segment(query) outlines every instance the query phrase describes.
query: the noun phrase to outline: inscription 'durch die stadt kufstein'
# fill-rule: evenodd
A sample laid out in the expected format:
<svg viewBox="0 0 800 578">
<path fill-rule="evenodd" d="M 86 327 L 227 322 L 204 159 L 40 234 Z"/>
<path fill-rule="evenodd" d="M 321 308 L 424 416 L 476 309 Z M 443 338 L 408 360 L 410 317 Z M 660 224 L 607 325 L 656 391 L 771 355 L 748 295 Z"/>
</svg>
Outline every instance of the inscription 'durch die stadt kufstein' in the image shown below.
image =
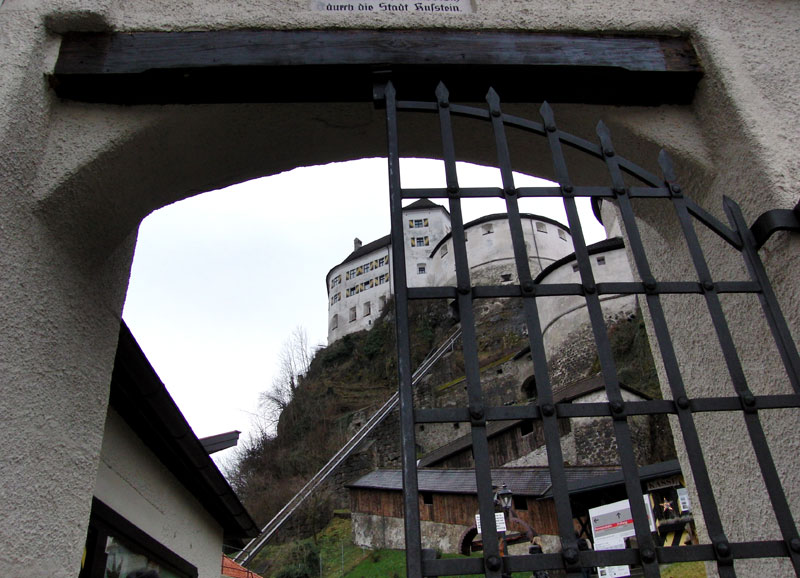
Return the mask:
<svg viewBox="0 0 800 578">
<path fill-rule="evenodd" d="M 311 4 L 312 10 L 328 12 L 369 12 L 376 13 L 391 12 L 414 13 L 473 13 L 472 0 L 364 0 L 343 2 L 312 0 Z"/>
</svg>

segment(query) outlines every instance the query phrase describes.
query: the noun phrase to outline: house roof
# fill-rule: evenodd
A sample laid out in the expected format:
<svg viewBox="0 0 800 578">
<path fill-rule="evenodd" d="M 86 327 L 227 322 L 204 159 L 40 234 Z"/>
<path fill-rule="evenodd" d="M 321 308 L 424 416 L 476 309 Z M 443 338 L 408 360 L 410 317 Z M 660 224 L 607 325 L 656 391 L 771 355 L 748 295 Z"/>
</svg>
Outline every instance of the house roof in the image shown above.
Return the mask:
<svg viewBox="0 0 800 578">
<path fill-rule="evenodd" d="M 435 203 L 426 198 L 422 198 L 402 208 L 403 212 L 417 210 L 438 209 L 442 210 L 449 215 L 449 213 L 446 208 L 441 205 Z"/>
<path fill-rule="evenodd" d="M 555 403 L 569 403 L 579 398 L 604 388 L 605 384 L 602 375 L 598 373 L 590 377 L 576 381 L 554 392 L 553 397 Z M 431 466 L 447 458 L 471 448 L 471 434 L 466 434 L 424 455 L 418 462 L 419 467 L 426 467 Z M 524 422 L 524 419 L 487 422 L 487 437 L 491 438 Z M 620 382 L 620 387 L 646 400 L 652 399 L 643 393 Z"/>
<path fill-rule="evenodd" d="M 508 220 L 508 213 L 496 213 L 483 216 L 468 222 L 463 225 L 465 231 L 472 227 L 488 222 L 498 220 Z M 549 223 L 562 229 L 567 233 L 571 235 L 571 231 L 567 226 L 551 218 L 535 214 L 527 213 L 521 213 L 520 216 L 523 219 L 529 219 Z M 439 248 L 443 244 L 452 237 L 452 233 L 448 233 L 441 239 L 431 251 L 430 256 L 433 257 Z"/>
<path fill-rule="evenodd" d="M 490 469 L 492 482 L 498 486 L 505 484 L 516 495 L 538 498 L 552 496 L 552 483 L 548 466 L 540 467 L 496 468 Z M 456 494 L 477 494 L 475 479 L 475 471 L 471 469 L 418 469 L 418 491 L 425 492 Z M 569 466 L 565 468 L 567 487 L 570 495 L 619 485 L 625 482 L 621 468 L 614 466 Z M 402 470 L 388 469 L 374 470 L 346 487 L 356 489 L 370 489 L 390 491 L 402 491 Z M 646 481 L 681 473 L 680 466 L 676 459 L 639 468 L 640 481 Z"/>
<path fill-rule="evenodd" d="M 587 246 L 588 255 L 591 255 L 608 251 L 624 248 L 624 240 L 620 237 L 612 237 Z M 541 271 L 534 280 L 534 283 L 539 283 L 553 271 L 559 268 L 565 264 L 577 260 L 576 254 L 574 252 L 550 264 Z"/>
<path fill-rule="evenodd" d="M 326 276 L 326 290 L 330 291 L 330 276 L 335 269 L 345 264 L 358 259 L 377 250 L 391 245 L 391 235 L 387 235 L 376 240 L 361 246 L 360 248 L 355 250 L 351 253 L 341 262 L 330 269 Z"/>
<path fill-rule="evenodd" d="M 543 496 L 552 486 L 549 469 L 545 467 L 525 467 L 523 468 L 491 468 L 491 478 L 496 485 L 506 484 L 514 494 L 535 497 Z M 418 488 L 420 492 L 427 492 L 457 494 L 476 494 L 475 470 L 471 469 L 418 469 Z M 347 486 L 351 488 L 389 490 L 402 491 L 402 470 L 382 470 L 373 471 Z M 577 466 L 565 468 L 568 484 L 576 484 L 615 473 L 620 468 L 603 466 Z"/>
<path fill-rule="evenodd" d="M 122 321 L 110 389 L 110 405 L 118 412 L 128 425 L 180 483 L 186 488 L 222 527 L 226 545 L 243 545 L 245 539 L 257 536 L 260 531 L 193 431 L 145 356 L 126 324 Z"/>
<path fill-rule="evenodd" d="M 222 559 L 221 575 L 224 577 L 233 578 L 262 578 L 259 574 L 247 569 L 234 561 L 230 558 L 224 555 L 223 554 Z"/>
</svg>

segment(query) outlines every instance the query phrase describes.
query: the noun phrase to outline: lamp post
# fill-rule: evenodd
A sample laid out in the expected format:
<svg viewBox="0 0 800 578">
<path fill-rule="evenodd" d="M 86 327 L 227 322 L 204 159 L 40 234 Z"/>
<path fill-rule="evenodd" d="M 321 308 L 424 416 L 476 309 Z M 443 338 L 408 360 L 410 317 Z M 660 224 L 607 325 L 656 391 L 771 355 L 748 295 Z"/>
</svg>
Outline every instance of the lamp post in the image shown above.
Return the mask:
<svg viewBox="0 0 800 578">
<path fill-rule="evenodd" d="M 495 492 L 494 502 L 502 508 L 506 529 L 506 531 L 502 532 L 500 543 L 502 556 L 508 555 L 508 549 L 505 537 L 510 519 L 509 513 L 513 500 L 513 493 L 504 482 L 501 488 Z M 503 573 L 504 578 L 510 575 Z"/>
</svg>

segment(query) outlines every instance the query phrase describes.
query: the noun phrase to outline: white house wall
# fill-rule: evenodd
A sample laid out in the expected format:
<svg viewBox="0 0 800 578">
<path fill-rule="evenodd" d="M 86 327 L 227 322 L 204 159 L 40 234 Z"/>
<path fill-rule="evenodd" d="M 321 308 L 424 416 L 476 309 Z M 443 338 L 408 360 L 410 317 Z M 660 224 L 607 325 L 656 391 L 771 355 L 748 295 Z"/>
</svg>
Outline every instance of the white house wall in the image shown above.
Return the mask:
<svg viewBox="0 0 800 578">
<path fill-rule="evenodd" d="M 219 578 L 223 539 L 222 528 L 151 452 L 113 409 L 109 409 L 104 435 L 94 495 L 108 506 L 159 543 L 198 568 L 198 578 Z"/>
</svg>

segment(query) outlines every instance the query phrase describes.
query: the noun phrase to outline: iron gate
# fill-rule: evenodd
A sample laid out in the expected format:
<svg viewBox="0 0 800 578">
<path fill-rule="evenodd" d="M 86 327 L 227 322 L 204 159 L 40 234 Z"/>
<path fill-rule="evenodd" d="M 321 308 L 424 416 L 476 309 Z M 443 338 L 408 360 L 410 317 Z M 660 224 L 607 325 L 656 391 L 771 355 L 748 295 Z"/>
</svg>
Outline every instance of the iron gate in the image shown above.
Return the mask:
<svg viewBox="0 0 800 578">
<path fill-rule="evenodd" d="M 474 573 L 499 578 L 509 572 L 561 569 L 574 576 L 583 567 L 640 564 L 646 577 L 660 576 L 659 564 L 683 561 L 715 561 L 722 577 L 735 576 L 734 559 L 787 557 L 800 576 L 800 538 L 759 417 L 762 411 L 800 407 L 800 360 L 756 250 L 761 243 L 746 226 L 737 204 L 726 198 L 723 206 L 730 224 L 724 224 L 689 199 L 681 190 L 668 155 L 662 151 L 658 160 L 664 177 L 656 176 L 616 154 L 607 127 L 598 123 L 596 144 L 558 130 L 552 109 L 545 102 L 538 122 L 503 113 L 498 95 L 490 89 L 485 109 L 450 103 L 447 89 L 440 84 L 434 102 L 398 101 L 391 82 L 377 92 L 386 110 L 400 392 L 407 569 L 409 576 L 433 576 Z M 598 416 L 612 419 L 627 496 L 641 495 L 641 485 L 627 417 L 659 414 L 676 415 L 687 454 L 710 543 L 676 548 L 658 547 L 650 534 L 646 509 L 641 500 L 630 500 L 638 547 L 613 551 L 578 551 L 557 422 L 559 418 Z M 558 553 L 501 557 L 496 531 L 486 426 L 488 420 L 540 419 L 544 433 L 562 551 Z M 463 422 L 470 423 L 479 510 L 483 524 L 483 557 L 439 560 L 422 556 L 414 424 Z M 702 412 L 739 412 L 745 423 L 782 539 L 732 542 L 726 536 L 694 417 Z M 468 406 L 455 408 L 415 408 L 412 395 L 408 303 L 417 299 L 452 299 L 457 303 L 462 327 Z M 531 405 L 488 407 L 484 401 L 479 374 L 477 340 L 473 302 L 483 298 L 514 298 L 522 300 L 539 399 Z M 536 299 L 555 296 L 582 296 L 586 302 L 608 402 L 573 405 L 554 402 Z M 646 304 L 672 399 L 640 401 L 624 401 L 600 303 L 602 295 L 635 295 Z M 703 298 L 735 391 L 725 397 L 690 397 L 684 383 L 662 301 L 665 294 L 690 294 Z M 421 198 L 448 199 L 456 273 L 456 286 L 407 288 L 401 201 Z M 562 197 L 573 238 L 580 283 L 534 284 L 523 238 L 518 199 L 525 197 Z M 792 387 L 787 395 L 754 395 L 750 388 L 719 298 L 724 293 L 757 295 Z M 506 204 L 519 283 L 479 287 L 470 283 L 461 200 L 478 197 L 502 197 Z M 633 282 L 595 283 L 576 205 L 576 196 L 612 200 L 617 204 L 638 278 Z M 656 278 L 648 261 L 631 199 L 654 199 L 671 206 L 687 244 L 695 278 L 675 281 Z M 405 189 L 401 186 L 398 112 L 425 113 L 438 120 L 446 179 L 446 188 Z M 462 188 L 457 179 L 452 117 L 464 117 L 490 123 L 503 188 Z M 558 186 L 516 188 L 507 138 L 507 127 L 546 139 Z M 750 279 L 739 281 L 714 280 L 694 228 L 699 224 L 713 232 L 731 249 L 740 252 Z M 605 162 L 610 183 L 598 186 L 576 186 L 571 180 L 563 150 L 565 146 Z M 635 186 L 627 185 L 622 173 L 635 180 Z"/>
</svg>

